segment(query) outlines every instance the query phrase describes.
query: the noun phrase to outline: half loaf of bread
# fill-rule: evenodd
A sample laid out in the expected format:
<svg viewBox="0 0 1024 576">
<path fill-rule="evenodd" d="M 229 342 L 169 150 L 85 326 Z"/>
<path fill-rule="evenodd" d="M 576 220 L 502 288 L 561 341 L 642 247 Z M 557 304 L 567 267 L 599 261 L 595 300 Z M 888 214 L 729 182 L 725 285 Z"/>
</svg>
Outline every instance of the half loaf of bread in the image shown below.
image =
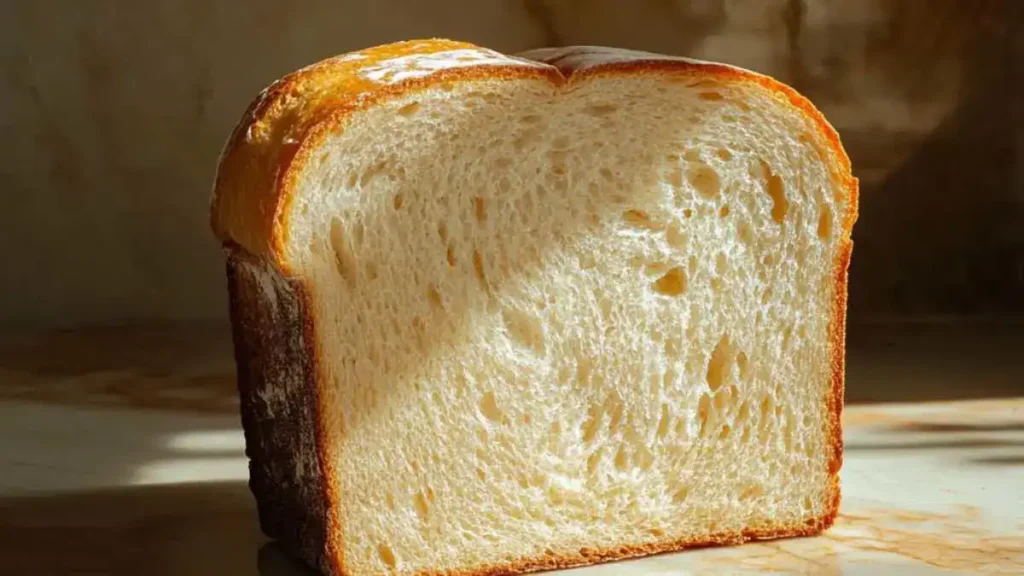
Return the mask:
<svg viewBox="0 0 1024 576">
<path fill-rule="evenodd" d="M 264 531 L 312 565 L 330 574 L 500 574 L 579 565 L 692 547 L 816 533 L 832 524 L 839 502 L 846 287 L 858 187 L 836 133 L 805 98 L 770 78 L 729 66 L 598 47 L 544 49 L 513 57 L 464 43 L 434 40 L 388 45 L 329 59 L 281 79 L 258 96 L 230 138 L 219 166 L 212 204 L 212 227 L 226 247 L 232 321 L 251 484 Z"/>
</svg>

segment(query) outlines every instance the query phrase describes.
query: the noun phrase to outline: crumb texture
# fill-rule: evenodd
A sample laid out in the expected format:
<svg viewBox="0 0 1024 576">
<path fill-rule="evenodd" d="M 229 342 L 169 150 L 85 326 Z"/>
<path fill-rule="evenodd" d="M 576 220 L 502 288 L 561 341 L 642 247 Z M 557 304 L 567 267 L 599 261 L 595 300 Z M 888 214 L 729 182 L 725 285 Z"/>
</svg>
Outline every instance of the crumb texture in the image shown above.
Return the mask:
<svg viewBox="0 0 1024 576">
<path fill-rule="evenodd" d="M 315 328 L 322 410 L 341 501 L 337 512 L 345 567 L 352 574 L 469 571 L 533 559 L 591 557 L 595 550 L 651 547 L 720 534 L 798 526 L 827 514 L 835 499 L 829 466 L 832 380 L 829 339 L 848 202 L 846 184 L 829 166 L 826 140 L 812 120 L 759 86 L 716 82 L 681 73 L 674 76 L 597 77 L 559 87 L 543 79 L 460 82 L 393 99 L 355 114 L 344 130 L 327 136 L 302 170 L 289 211 L 288 259 L 309 296 Z M 366 70 L 387 80 L 390 71 Z"/>
</svg>

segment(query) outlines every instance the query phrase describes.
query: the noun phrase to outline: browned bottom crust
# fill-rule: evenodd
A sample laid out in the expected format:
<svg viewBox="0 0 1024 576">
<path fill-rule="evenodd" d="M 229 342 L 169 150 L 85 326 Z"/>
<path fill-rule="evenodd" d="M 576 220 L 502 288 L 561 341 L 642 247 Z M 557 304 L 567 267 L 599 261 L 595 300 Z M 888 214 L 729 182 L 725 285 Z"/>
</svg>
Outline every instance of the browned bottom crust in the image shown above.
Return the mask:
<svg viewBox="0 0 1024 576">
<path fill-rule="evenodd" d="M 457 571 L 421 571 L 419 576 L 505 576 L 539 571 L 570 568 L 701 548 L 738 545 L 746 542 L 817 535 L 832 526 L 838 511 L 838 489 L 835 490 L 833 509 L 821 517 L 808 519 L 805 523 L 791 526 L 748 529 L 738 532 L 723 532 L 700 537 L 634 546 L 627 545 L 605 549 L 580 548 L 579 553 L 519 559 L 506 565 L 496 565 Z"/>
</svg>

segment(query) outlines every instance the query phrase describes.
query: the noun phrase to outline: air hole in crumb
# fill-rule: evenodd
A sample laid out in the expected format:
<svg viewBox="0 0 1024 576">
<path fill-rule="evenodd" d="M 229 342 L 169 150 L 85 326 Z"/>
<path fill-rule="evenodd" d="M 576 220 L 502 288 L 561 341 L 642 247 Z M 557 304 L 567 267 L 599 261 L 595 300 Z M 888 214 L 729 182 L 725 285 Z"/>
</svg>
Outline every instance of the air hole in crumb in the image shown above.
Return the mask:
<svg viewBox="0 0 1024 576">
<path fill-rule="evenodd" d="M 715 170 L 706 164 L 699 163 L 690 167 L 687 174 L 687 178 L 696 191 L 704 197 L 711 198 L 715 196 L 719 193 L 721 184 L 719 176 Z"/>
<path fill-rule="evenodd" d="M 733 408 L 735 397 L 734 388 L 730 386 L 720 390 L 715 394 L 713 403 L 717 412 L 724 414 Z"/>
<path fill-rule="evenodd" d="M 682 504 L 686 500 L 688 496 L 690 491 L 688 487 L 682 487 L 673 492 L 672 499 L 675 504 Z"/>
<path fill-rule="evenodd" d="M 420 519 L 425 521 L 427 519 L 429 511 L 429 505 L 426 498 L 422 492 L 417 492 L 414 497 L 414 508 Z"/>
<path fill-rule="evenodd" d="M 394 569 L 397 565 L 397 560 L 393 551 L 386 545 L 382 544 L 378 546 L 377 552 L 380 558 L 383 563 L 390 568 Z"/>
<path fill-rule="evenodd" d="M 612 181 L 614 178 L 614 174 L 610 169 L 606 168 L 601 168 L 599 171 L 600 176 L 607 181 Z"/>
<path fill-rule="evenodd" d="M 751 485 L 744 489 L 741 493 L 739 497 L 740 500 L 746 500 L 759 497 L 764 495 L 764 490 L 762 486 L 758 485 Z"/>
<path fill-rule="evenodd" d="M 649 530 L 648 528 L 648 533 L 652 536 L 656 538 L 661 538 L 665 536 L 665 532 L 663 530 L 656 528 L 650 528 Z"/>
<path fill-rule="evenodd" d="M 599 466 L 602 454 L 601 450 L 599 449 L 593 452 L 587 459 L 587 471 L 590 477 L 595 477 Z"/>
<path fill-rule="evenodd" d="M 448 239 L 448 229 L 446 223 L 442 222 L 438 226 L 438 234 L 441 240 L 445 243 Z"/>
<path fill-rule="evenodd" d="M 742 242 L 748 246 L 753 244 L 753 234 L 752 230 L 750 226 L 747 222 L 741 222 L 738 227 L 737 230 L 739 238 Z"/>
<path fill-rule="evenodd" d="M 481 481 L 485 481 L 487 477 L 487 475 L 484 469 L 479 467 L 475 469 L 478 477 Z"/>
<path fill-rule="evenodd" d="M 485 200 L 481 197 L 477 196 L 472 199 L 474 213 L 476 220 L 481 223 L 485 222 L 487 217 Z"/>
<path fill-rule="evenodd" d="M 725 218 L 729 216 L 730 210 L 728 205 L 722 205 L 719 210 L 719 215 L 721 218 Z"/>
<path fill-rule="evenodd" d="M 339 218 L 336 217 L 332 219 L 329 233 L 331 246 L 335 256 L 335 266 L 340 276 L 350 285 L 355 283 L 357 271 L 355 259 Z"/>
<path fill-rule="evenodd" d="M 611 104 L 595 104 L 587 106 L 584 110 L 586 114 L 597 117 L 601 117 L 609 115 L 618 110 L 618 106 Z"/>
<path fill-rule="evenodd" d="M 722 336 L 716 345 L 711 354 L 708 364 L 706 376 L 707 384 L 712 391 L 718 390 L 722 385 L 728 375 L 729 365 L 731 353 L 731 345 L 727 336 Z"/>
<path fill-rule="evenodd" d="M 771 214 L 774 221 L 778 223 L 782 223 L 788 211 L 789 204 L 785 194 L 783 179 L 771 171 L 771 167 L 763 160 L 761 160 L 761 167 L 767 179 L 766 190 L 773 202 L 772 210 Z"/>
<path fill-rule="evenodd" d="M 447 248 L 446 254 L 446 258 L 448 263 L 450 267 L 454 267 L 456 263 L 456 259 L 455 250 L 453 246 L 449 244 Z"/>
<path fill-rule="evenodd" d="M 511 339 L 516 343 L 532 351 L 537 355 L 543 355 L 545 351 L 545 337 L 542 324 L 538 319 L 523 311 L 505 307 L 502 311 L 502 320 Z"/>
<path fill-rule="evenodd" d="M 597 434 L 602 416 L 603 415 L 600 407 L 592 404 L 588 410 L 588 415 L 582 426 L 582 437 L 584 442 L 589 444 L 594 440 Z"/>
<path fill-rule="evenodd" d="M 478 251 L 474 250 L 472 259 L 473 263 L 474 272 L 481 286 L 484 290 L 488 289 L 487 279 L 485 273 L 482 257 Z"/>
<path fill-rule="evenodd" d="M 559 150 L 553 150 L 550 154 L 552 168 L 552 172 L 556 175 L 562 175 L 566 174 L 567 170 L 566 164 L 567 152 Z"/>
<path fill-rule="evenodd" d="M 605 406 L 605 410 L 610 414 L 609 427 L 609 432 L 614 435 L 618 430 L 623 418 L 624 410 L 624 405 L 622 400 L 617 393 L 613 392 L 606 401 Z"/>
<path fill-rule="evenodd" d="M 674 427 L 674 432 L 677 437 L 681 438 L 685 438 L 687 435 L 687 422 L 685 417 L 681 416 L 676 419 Z"/>
<path fill-rule="evenodd" d="M 352 242 L 356 248 L 362 247 L 362 242 L 366 237 L 367 231 L 362 222 L 355 222 L 352 228 Z"/>
<path fill-rule="evenodd" d="M 676 382 L 679 375 L 673 368 L 669 367 L 666 370 L 663 376 L 663 383 L 666 388 L 670 387 Z M 666 351 L 668 348 L 666 345 Z"/>
<path fill-rule="evenodd" d="M 660 278 L 653 283 L 653 288 L 655 292 L 667 296 L 679 296 L 685 293 L 687 288 L 686 275 L 682 268 L 677 266 L 671 269 Z"/>
<path fill-rule="evenodd" d="M 369 185 L 372 180 L 385 171 L 388 165 L 388 161 L 380 161 L 370 167 L 360 176 L 359 183 L 360 187 L 365 187 Z"/>
<path fill-rule="evenodd" d="M 526 124 L 536 124 L 541 122 L 542 118 L 541 115 L 531 114 L 521 117 L 521 121 Z"/>
<path fill-rule="evenodd" d="M 739 372 L 739 376 L 741 380 L 746 380 L 749 376 L 748 368 L 749 370 L 747 355 L 741 350 L 736 357 L 736 361 Z"/>
<path fill-rule="evenodd" d="M 700 430 L 700 434 L 704 436 L 710 414 L 712 400 L 710 395 L 706 393 L 703 393 L 698 403 L 697 417 L 698 419 Z"/>
<path fill-rule="evenodd" d="M 683 214 L 686 219 L 692 218 L 693 214 L 693 210 L 689 208 L 688 208 L 683 211 Z"/>
<path fill-rule="evenodd" d="M 720 432 L 719 437 L 720 439 L 724 439 L 728 437 L 731 431 L 731 427 L 727 424 L 723 424 Z"/>
<path fill-rule="evenodd" d="M 725 253 L 720 252 L 716 255 L 715 264 L 715 270 L 716 274 L 720 275 L 724 275 L 727 271 L 728 259 Z"/>
<path fill-rule="evenodd" d="M 699 95 L 699 99 L 707 101 L 719 101 L 724 98 L 722 94 L 718 92 L 710 91 L 705 92 L 701 92 Z"/>
<path fill-rule="evenodd" d="M 420 111 L 421 107 L 420 102 L 412 102 L 406 105 L 399 108 L 398 113 L 399 115 L 407 117 L 414 115 Z"/>
<path fill-rule="evenodd" d="M 404 203 L 404 198 L 403 194 L 399 193 L 393 197 L 393 208 L 396 210 L 400 210 Z"/>
<path fill-rule="evenodd" d="M 427 297 L 433 307 L 438 308 L 442 308 L 442 302 L 441 297 L 439 293 L 436 288 L 430 287 L 427 291 Z"/>
<path fill-rule="evenodd" d="M 623 220 L 629 225 L 640 228 L 652 229 L 658 229 L 662 226 L 656 223 L 650 218 L 649 214 L 644 211 L 636 209 L 631 209 L 623 212 Z"/>
<path fill-rule="evenodd" d="M 496 398 L 493 392 L 485 392 L 480 403 L 480 412 L 484 417 L 493 422 L 501 422 L 503 418 L 503 414 L 497 404 Z"/>
<path fill-rule="evenodd" d="M 762 400 L 760 406 L 760 422 L 762 426 L 766 425 L 770 420 L 773 410 L 773 403 L 771 399 L 768 395 L 765 395 Z"/>
<path fill-rule="evenodd" d="M 662 403 L 661 414 L 657 430 L 657 437 L 662 439 L 666 437 L 669 429 L 670 421 L 670 414 L 668 405 Z"/>
<path fill-rule="evenodd" d="M 831 237 L 832 221 L 832 214 L 830 209 L 822 199 L 819 215 L 819 219 L 817 229 L 817 236 L 825 241 Z"/>
<path fill-rule="evenodd" d="M 727 149 L 723 148 L 718 148 L 716 154 L 721 160 L 726 161 L 731 160 L 732 156 L 731 152 Z"/>
<path fill-rule="evenodd" d="M 666 231 L 666 241 L 672 249 L 683 251 L 687 246 L 687 236 L 684 234 L 679 226 L 671 226 Z"/>
<path fill-rule="evenodd" d="M 625 471 L 628 467 L 628 455 L 624 446 L 620 446 L 614 458 L 614 464 L 616 468 L 620 471 Z"/>
</svg>

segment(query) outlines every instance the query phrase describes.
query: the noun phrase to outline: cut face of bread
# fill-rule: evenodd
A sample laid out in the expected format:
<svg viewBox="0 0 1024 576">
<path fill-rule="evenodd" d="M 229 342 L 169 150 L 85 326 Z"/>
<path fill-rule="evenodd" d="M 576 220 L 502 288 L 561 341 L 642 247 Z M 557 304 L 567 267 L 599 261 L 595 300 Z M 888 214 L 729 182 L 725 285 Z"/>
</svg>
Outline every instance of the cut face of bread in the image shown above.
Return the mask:
<svg viewBox="0 0 1024 576">
<path fill-rule="evenodd" d="M 235 243 L 234 318 L 247 432 L 264 527 L 325 570 L 349 574 L 410 573 L 467 574 L 573 565 L 711 543 L 811 533 L 830 525 L 838 504 L 845 278 L 856 189 L 841 149 L 818 116 L 754 76 L 693 65 L 629 66 L 608 57 L 588 75 L 564 58 L 595 53 L 570 49 L 532 55 L 561 65 L 516 64 L 544 72 L 447 79 L 391 94 L 349 112 L 297 152 L 283 181 L 290 196 L 278 203 L 266 253 L 240 227 L 239 209 L 221 208 L 222 234 Z M 280 315 L 306 340 L 292 348 L 252 332 Z M 288 542 L 303 523 L 319 526 L 320 544 Z M 352 74 L 410 81 L 378 62 Z M 319 511 L 274 512 L 310 500 L 319 501 Z"/>
</svg>

